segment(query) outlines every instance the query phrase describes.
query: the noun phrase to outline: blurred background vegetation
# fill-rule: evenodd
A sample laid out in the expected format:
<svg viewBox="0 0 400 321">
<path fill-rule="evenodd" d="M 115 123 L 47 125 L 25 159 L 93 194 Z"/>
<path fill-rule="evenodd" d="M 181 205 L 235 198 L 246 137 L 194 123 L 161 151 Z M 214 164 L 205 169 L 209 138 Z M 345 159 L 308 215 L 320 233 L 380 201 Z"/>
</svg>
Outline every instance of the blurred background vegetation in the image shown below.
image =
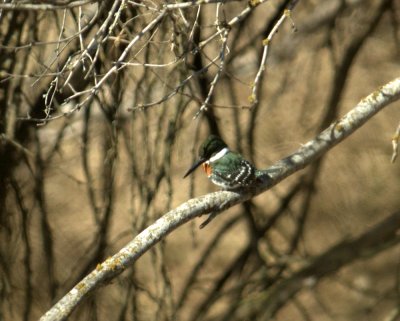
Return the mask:
<svg viewBox="0 0 400 321">
<path fill-rule="evenodd" d="M 217 189 L 200 172 L 188 179 L 181 178 L 196 156 L 199 143 L 211 132 L 221 135 L 229 145 L 263 169 L 289 154 L 350 109 L 367 94 L 400 74 L 400 4 L 397 0 L 265 1 L 231 1 L 211 3 L 170 3 L 162 12 L 162 1 L 137 1 L 3 1 L 0 5 L 0 320 L 35 320 L 90 271 L 170 209 L 192 197 Z M 360 255 L 355 248 L 354 256 L 333 259 L 330 273 L 311 275 L 293 295 L 272 310 L 268 308 L 281 293 L 279 289 L 302 269 L 341 242 L 366 234 L 382 221 L 400 209 L 400 163 L 390 163 L 392 137 L 400 119 L 399 102 L 390 106 L 313 165 L 285 180 L 273 189 L 217 217 L 207 228 L 198 230 L 200 220 L 186 224 L 145 255 L 138 262 L 110 284 L 95 293 L 75 311 L 70 320 L 352 320 L 400 320 L 400 237 L 382 241 L 382 246 Z M 269 44 L 266 68 L 259 83 L 254 83 L 266 38 L 288 6 L 294 6 L 291 16 L 295 25 L 287 18 Z M 259 86 L 258 100 L 251 94 L 255 85 Z"/>
</svg>

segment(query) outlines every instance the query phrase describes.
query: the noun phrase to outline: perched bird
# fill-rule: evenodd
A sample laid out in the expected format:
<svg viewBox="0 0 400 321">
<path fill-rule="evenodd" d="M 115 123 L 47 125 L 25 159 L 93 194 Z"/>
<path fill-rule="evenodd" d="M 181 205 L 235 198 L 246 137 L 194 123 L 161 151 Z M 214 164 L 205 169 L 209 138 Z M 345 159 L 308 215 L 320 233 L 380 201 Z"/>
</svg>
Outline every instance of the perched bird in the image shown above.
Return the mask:
<svg viewBox="0 0 400 321">
<path fill-rule="evenodd" d="M 227 190 L 231 190 L 251 185 L 256 179 L 256 168 L 249 162 L 243 158 L 241 154 L 231 151 L 223 140 L 219 137 L 214 135 L 210 135 L 199 148 L 199 158 L 187 172 L 184 176 L 184 178 L 190 174 L 201 164 L 209 179 L 215 184 L 222 187 Z"/>
</svg>

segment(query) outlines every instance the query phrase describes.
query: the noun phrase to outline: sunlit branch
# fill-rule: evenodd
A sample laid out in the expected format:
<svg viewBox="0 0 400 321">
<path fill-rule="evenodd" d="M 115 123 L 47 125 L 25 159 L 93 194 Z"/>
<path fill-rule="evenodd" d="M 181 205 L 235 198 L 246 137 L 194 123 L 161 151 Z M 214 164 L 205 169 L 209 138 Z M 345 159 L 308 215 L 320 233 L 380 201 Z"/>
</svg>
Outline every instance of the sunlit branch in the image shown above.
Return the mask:
<svg viewBox="0 0 400 321">
<path fill-rule="evenodd" d="M 136 262 L 141 256 L 161 240 L 181 225 L 199 216 L 212 212 L 220 212 L 266 191 L 292 174 L 302 169 L 317 159 L 353 133 L 377 113 L 392 102 L 400 99 L 400 78 L 397 78 L 378 89 L 363 99 L 349 112 L 291 155 L 279 161 L 268 169 L 261 171 L 260 179 L 254 187 L 247 191 L 238 192 L 228 191 L 220 191 L 204 195 L 190 200 L 165 214 L 150 226 L 140 233 L 129 243 L 116 254 L 100 264 L 57 303 L 39 320 L 48 321 L 65 320 L 87 295 L 95 290 L 102 284 L 114 278 Z"/>
</svg>

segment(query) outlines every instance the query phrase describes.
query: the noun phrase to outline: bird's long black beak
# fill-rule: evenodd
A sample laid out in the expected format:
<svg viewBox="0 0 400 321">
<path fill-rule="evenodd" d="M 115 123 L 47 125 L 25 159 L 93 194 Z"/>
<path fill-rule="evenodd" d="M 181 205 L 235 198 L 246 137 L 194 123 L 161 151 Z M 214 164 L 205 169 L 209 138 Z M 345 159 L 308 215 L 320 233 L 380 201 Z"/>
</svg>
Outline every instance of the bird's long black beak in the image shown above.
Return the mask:
<svg viewBox="0 0 400 321">
<path fill-rule="evenodd" d="M 193 164 L 191 168 L 187 171 L 183 178 L 187 177 L 190 174 L 197 168 L 207 160 L 202 158 L 200 159 Z"/>
</svg>

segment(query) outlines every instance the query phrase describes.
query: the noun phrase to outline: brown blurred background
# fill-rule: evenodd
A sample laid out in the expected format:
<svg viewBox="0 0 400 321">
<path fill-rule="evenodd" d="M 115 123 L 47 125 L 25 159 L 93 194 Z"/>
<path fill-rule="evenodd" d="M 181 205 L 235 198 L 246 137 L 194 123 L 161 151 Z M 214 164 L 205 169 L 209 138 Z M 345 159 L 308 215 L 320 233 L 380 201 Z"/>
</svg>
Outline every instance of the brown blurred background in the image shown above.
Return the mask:
<svg viewBox="0 0 400 321">
<path fill-rule="evenodd" d="M 198 146 L 210 132 L 220 134 L 232 148 L 239 151 L 260 168 L 266 168 L 295 150 L 356 105 L 358 101 L 400 74 L 400 4 L 397 0 L 299 1 L 291 14 L 296 30 L 287 18 L 269 45 L 267 65 L 260 87 L 259 103 L 252 105 L 250 98 L 263 48 L 262 43 L 291 1 L 271 0 L 255 5 L 237 24 L 227 25 L 250 4 L 244 1 L 172 7 L 156 25 L 131 46 L 128 55 L 121 60 L 121 55 L 133 39 L 160 14 L 161 2 L 106 1 L 78 6 L 73 2 L 23 2 L 18 10 L 5 0 L 0 6 L 0 133 L 0 320 L 36 320 L 75 284 L 107 257 L 112 255 L 160 216 L 190 198 L 216 189 L 199 170 L 191 178 L 181 179 L 196 156 Z M 332 270 L 320 276 L 318 263 L 307 280 L 299 285 L 294 277 L 340 242 L 349 241 L 374 229 L 380 222 L 400 209 L 400 162 L 391 163 L 391 140 L 400 121 L 400 102 L 395 102 L 374 117 L 359 130 L 311 166 L 290 177 L 271 190 L 222 214 L 203 230 L 197 229 L 203 218 L 182 226 L 141 258 L 135 265 L 105 287 L 96 292 L 73 313 L 69 320 L 369 320 L 379 321 L 400 320 L 400 255 L 399 236 L 382 240 L 382 247 L 375 244 L 360 254 L 354 248 L 354 256 L 330 256 Z M 222 63 L 218 57 L 226 44 L 223 68 L 206 111 L 193 120 L 209 92 L 210 86 Z M 300 287 L 293 296 L 270 309 L 286 289 L 288 283 Z M 221 28 L 228 34 L 201 43 Z M 116 71 L 103 78 L 116 65 Z"/>
</svg>

